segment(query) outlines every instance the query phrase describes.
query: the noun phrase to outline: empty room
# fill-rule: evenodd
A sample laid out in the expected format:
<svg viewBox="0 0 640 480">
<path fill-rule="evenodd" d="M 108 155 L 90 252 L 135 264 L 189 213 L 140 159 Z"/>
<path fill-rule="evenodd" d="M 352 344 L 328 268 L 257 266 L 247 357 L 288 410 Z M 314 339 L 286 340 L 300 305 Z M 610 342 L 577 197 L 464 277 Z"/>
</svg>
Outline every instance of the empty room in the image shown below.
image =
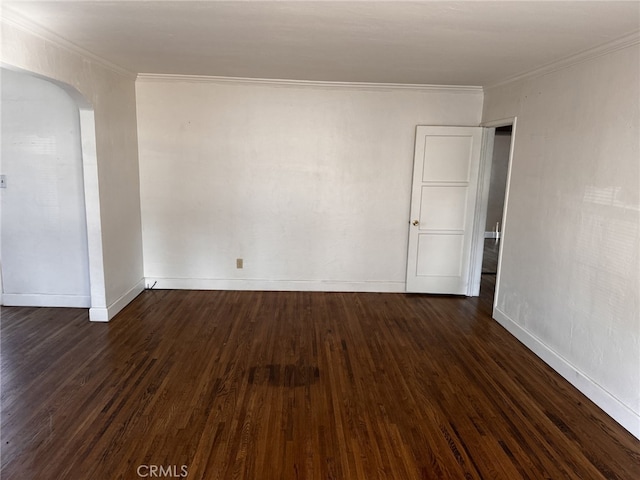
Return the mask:
<svg viewBox="0 0 640 480">
<path fill-rule="evenodd" d="M 0 478 L 5 479 L 127 479 L 150 478 L 229 479 L 640 479 L 640 1 L 1 1 L 0 106 Z"/>
</svg>

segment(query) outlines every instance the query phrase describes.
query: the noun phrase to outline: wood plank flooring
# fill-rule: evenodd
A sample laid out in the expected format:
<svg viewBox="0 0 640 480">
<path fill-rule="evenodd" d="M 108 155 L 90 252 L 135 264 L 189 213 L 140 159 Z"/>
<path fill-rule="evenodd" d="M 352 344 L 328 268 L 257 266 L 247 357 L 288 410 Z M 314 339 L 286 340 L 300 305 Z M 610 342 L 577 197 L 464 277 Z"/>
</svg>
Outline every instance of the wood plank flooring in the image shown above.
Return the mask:
<svg viewBox="0 0 640 480">
<path fill-rule="evenodd" d="M 129 479 L 185 476 L 190 479 L 602 479 L 640 479 L 640 443 L 489 318 L 491 297 L 485 284 L 480 299 L 402 294 L 198 291 L 146 291 L 109 324 L 91 324 L 84 309 L 2 308 L 1 336 L 1 415 L 2 479 Z"/>
</svg>

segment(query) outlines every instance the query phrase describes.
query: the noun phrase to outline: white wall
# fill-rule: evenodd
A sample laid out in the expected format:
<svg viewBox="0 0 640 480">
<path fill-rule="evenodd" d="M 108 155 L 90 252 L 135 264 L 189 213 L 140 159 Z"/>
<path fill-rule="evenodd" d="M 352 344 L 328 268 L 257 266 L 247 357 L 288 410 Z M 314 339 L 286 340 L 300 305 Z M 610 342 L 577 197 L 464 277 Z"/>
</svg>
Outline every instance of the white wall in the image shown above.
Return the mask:
<svg viewBox="0 0 640 480">
<path fill-rule="evenodd" d="M 145 276 L 149 285 L 157 281 L 156 288 L 220 288 L 405 291 L 409 206 L 416 125 L 479 125 L 483 93 L 477 89 L 421 90 L 222 82 L 150 78 L 137 81 L 138 116 Z M 244 269 L 236 270 L 236 258 L 244 258 Z"/>
<path fill-rule="evenodd" d="M 502 263 L 495 317 L 634 434 L 640 438 L 640 107 L 640 46 L 636 45 L 562 70 L 486 91 L 483 119 L 487 122 L 517 115 L 511 182 L 502 250 Z"/>
<path fill-rule="evenodd" d="M 90 307 L 89 271 L 79 118 L 77 105 L 63 90 L 51 83 L 28 75 L 0 69 L 0 79 L 2 110 L 0 172 L 7 176 L 7 188 L 0 190 L 2 209 L 0 234 L 4 305 L 32 305 Z"/>
<path fill-rule="evenodd" d="M 135 79 L 133 75 L 120 72 L 87 55 L 64 42 L 19 21 L 3 17 L 2 30 L 2 62 L 4 66 L 28 71 L 59 82 L 72 93 L 77 93 L 77 99 L 89 114 L 81 112 L 81 118 L 95 120 L 95 132 L 82 131 L 85 148 L 95 144 L 94 155 L 83 155 L 85 174 L 85 195 L 92 201 L 87 203 L 87 212 L 92 298 L 91 314 L 93 319 L 107 320 L 143 289 L 141 225 L 139 203 L 139 177 L 137 151 L 137 131 L 135 101 Z M 92 179 L 86 172 L 92 169 L 98 172 Z M 100 270 L 101 276 L 93 274 Z"/>
</svg>

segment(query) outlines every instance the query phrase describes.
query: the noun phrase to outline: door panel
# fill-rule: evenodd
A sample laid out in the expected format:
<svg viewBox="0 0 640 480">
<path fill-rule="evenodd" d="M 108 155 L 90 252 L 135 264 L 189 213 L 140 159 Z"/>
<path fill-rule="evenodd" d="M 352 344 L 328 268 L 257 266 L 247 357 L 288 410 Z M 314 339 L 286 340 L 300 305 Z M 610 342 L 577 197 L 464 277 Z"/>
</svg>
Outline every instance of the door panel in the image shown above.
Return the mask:
<svg viewBox="0 0 640 480">
<path fill-rule="evenodd" d="M 411 207 L 411 223 L 409 237 L 409 252 L 407 272 L 407 291 L 425 293 L 454 294 L 466 294 L 469 280 L 470 259 L 482 135 L 482 127 L 431 127 L 419 126 L 417 129 Z"/>
<path fill-rule="evenodd" d="M 473 144 L 473 139 L 466 135 L 424 135 L 424 154 L 429 157 L 429 162 L 424 164 L 422 180 L 425 182 L 467 182 L 469 179 L 470 163 Z M 425 127 L 417 127 L 420 129 Z"/>
<path fill-rule="evenodd" d="M 417 268 L 416 274 L 420 276 L 451 277 L 456 277 L 461 274 L 462 266 L 462 258 L 463 236 L 454 234 L 444 235 L 420 235 L 418 240 L 419 244 L 419 248 L 420 252 L 438 251 L 441 255 L 422 255 L 418 257 Z"/>
<path fill-rule="evenodd" d="M 467 195 L 467 188 L 458 186 L 440 187 L 442 186 L 422 186 L 422 193 L 420 215 L 420 224 L 424 230 L 455 230 L 459 231 L 464 229 L 464 224 L 466 211 Z"/>
</svg>

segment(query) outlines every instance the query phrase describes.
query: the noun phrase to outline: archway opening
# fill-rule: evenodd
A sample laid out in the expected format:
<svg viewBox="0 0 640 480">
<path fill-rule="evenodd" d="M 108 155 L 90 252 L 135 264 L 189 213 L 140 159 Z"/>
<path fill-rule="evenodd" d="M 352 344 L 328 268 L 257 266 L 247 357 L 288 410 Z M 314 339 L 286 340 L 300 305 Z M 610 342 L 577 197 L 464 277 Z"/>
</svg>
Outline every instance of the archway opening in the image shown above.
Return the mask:
<svg viewBox="0 0 640 480">
<path fill-rule="evenodd" d="M 74 88 L 29 73 L 1 68 L 2 109 L 2 154 L 0 158 L 0 172 L 4 177 L 0 213 L 0 267 L 2 287 L 2 304 L 7 305 L 78 307 L 104 310 L 105 304 L 95 141 L 95 125 L 92 107 Z"/>
</svg>

